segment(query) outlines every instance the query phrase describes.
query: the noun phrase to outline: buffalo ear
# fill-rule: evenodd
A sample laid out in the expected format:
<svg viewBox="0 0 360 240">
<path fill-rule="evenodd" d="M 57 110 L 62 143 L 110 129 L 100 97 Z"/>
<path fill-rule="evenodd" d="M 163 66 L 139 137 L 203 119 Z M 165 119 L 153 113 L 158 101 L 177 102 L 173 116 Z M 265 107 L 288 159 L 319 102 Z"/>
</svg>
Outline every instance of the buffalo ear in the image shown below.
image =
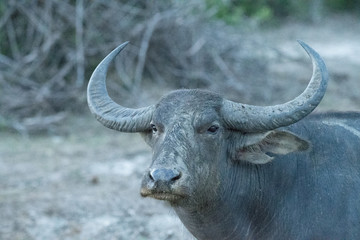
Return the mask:
<svg viewBox="0 0 360 240">
<path fill-rule="evenodd" d="M 275 131 L 277 130 L 264 133 L 248 133 L 243 135 L 240 146 L 235 150 L 235 156 L 232 157 L 237 160 L 245 161 L 256 164 L 264 164 L 269 162 L 274 158 L 270 156 L 269 157 L 268 153 L 279 155 L 285 155 L 294 152 L 304 151 L 308 149 L 310 145 L 307 141 L 302 139 L 294 134 L 290 132 L 284 131 Z"/>
</svg>

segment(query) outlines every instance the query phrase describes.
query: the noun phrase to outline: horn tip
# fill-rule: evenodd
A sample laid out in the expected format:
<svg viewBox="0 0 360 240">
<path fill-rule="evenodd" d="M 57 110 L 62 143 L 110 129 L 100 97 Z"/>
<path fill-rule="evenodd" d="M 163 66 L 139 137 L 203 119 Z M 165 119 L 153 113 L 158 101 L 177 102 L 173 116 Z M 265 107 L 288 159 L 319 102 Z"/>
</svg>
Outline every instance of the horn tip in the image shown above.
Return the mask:
<svg viewBox="0 0 360 240">
<path fill-rule="evenodd" d="M 118 46 L 114 51 L 119 52 L 123 50 L 129 43 L 129 41 L 127 41 L 123 43 Z"/>
<path fill-rule="evenodd" d="M 302 45 L 307 45 L 305 42 L 299 39 L 297 39 L 297 41 L 300 45 L 304 46 Z"/>
<path fill-rule="evenodd" d="M 314 51 L 310 46 L 303 41 L 301 40 L 297 40 L 297 41 L 301 46 L 301 47 L 305 49 L 306 51 L 306 52 L 310 53 L 308 52 Z"/>
<path fill-rule="evenodd" d="M 301 46 L 310 56 L 315 57 L 319 59 L 321 59 L 320 55 L 312 48 L 306 43 L 305 42 L 301 40 L 297 40 L 297 41 Z"/>
</svg>

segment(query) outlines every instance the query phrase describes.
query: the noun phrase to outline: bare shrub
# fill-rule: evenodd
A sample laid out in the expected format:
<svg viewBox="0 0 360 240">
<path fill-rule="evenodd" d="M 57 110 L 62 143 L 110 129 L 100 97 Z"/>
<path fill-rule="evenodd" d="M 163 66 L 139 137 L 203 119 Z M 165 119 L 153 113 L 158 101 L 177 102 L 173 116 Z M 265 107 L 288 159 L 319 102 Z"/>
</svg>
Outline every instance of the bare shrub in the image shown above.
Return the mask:
<svg viewBox="0 0 360 240">
<path fill-rule="evenodd" d="M 266 62 L 260 63 L 258 55 L 251 51 L 256 43 L 245 39 L 239 30 L 228 26 L 212 18 L 212 11 L 207 9 L 202 1 L 183 2 L 179 1 L 146 1 L 136 0 L 126 1 L 54 0 L 44 1 L 40 0 L 22 1 L 10 0 L 0 4 L 0 126 L 13 128 L 23 133 L 35 130 L 46 129 L 64 118 L 67 112 L 85 109 L 86 95 L 85 87 L 93 69 L 108 52 L 124 41 L 130 41 L 131 45 L 125 51 L 125 55 L 117 60 L 110 77 L 117 74 L 121 81 L 111 81 L 119 93 L 112 93 L 115 99 L 120 98 L 127 103 L 132 102 L 129 97 L 133 94 L 144 90 L 143 86 L 156 85 L 161 87 L 166 86 L 173 88 L 207 88 L 236 95 L 242 94 L 242 100 L 250 100 L 250 90 L 258 85 L 265 86 L 267 81 L 260 72 L 266 72 Z M 254 97 L 260 101 L 267 96 L 259 95 Z M 247 79 L 251 74 L 253 79 Z"/>
</svg>

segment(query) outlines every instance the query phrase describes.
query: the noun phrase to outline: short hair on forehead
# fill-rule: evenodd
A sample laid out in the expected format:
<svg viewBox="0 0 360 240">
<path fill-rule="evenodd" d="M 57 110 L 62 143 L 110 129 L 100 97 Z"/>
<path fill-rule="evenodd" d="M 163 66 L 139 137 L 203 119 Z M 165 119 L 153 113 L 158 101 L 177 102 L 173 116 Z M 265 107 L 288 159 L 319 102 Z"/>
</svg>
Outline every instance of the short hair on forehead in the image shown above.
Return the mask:
<svg viewBox="0 0 360 240">
<path fill-rule="evenodd" d="M 161 99 L 157 105 L 159 107 L 163 105 L 175 105 L 181 107 L 189 107 L 189 110 L 194 109 L 198 106 L 214 106 L 212 107 L 220 106 L 223 98 L 219 95 L 205 90 L 195 89 L 183 89 L 181 90 L 172 91 Z"/>
<path fill-rule="evenodd" d="M 196 89 L 185 89 L 174 91 L 163 97 L 156 106 L 154 117 L 154 121 L 162 122 L 165 124 L 175 118 L 179 118 L 188 115 L 197 115 L 201 120 L 201 115 L 207 115 L 214 111 L 219 112 L 221 107 L 222 101 L 222 97 L 219 95 L 208 91 Z"/>
</svg>

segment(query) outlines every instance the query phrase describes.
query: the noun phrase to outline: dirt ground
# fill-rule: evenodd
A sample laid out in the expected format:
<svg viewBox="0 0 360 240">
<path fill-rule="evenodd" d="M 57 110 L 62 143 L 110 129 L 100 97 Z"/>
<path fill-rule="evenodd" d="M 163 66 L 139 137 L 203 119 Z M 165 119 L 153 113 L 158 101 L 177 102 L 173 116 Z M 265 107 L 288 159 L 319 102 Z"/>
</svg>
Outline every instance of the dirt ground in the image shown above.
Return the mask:
<svg viewBox="0 0 360 240">
<path fill-rule="evenodd" d="M 143 173 L 151 159 L 150 151 L 138 134 L 119 134 L 100 125 L 90 116 L 73 117 L 67 122 L 73 130 L 64 136 L 40 137 L 33 137 L 26 139 L 13 134 L 2 134 L 0 148 L 0 239 L 105 239 L 185 239 L 185 230 L 170 208 L 164 203 L 149 199 L 141 199 L 139 192 L 140 181 Z"/>
<path fill-rule="evenodd" d="M 89 114 L 84 116 L 74 116 L 63 122 L 64 134 L 56 134 L 24 138 L 15 133 L 0 132 L 0 239 L 23 240 L 92 239 L 96 240 L 127 239 L 145 240 L 149 239 L 168 240 L 193 239 L 168 205 L 163 202 L 140 197 L 139 191 L 141 178 L 151 159 L 151 152 L 139 135 L 120 133 L 104 128 Z M 340 16 L 327 19 L 321 24 L 313 25 L 302 23 L 288 23 L 277 29 L 253 33 L 254 38 L 265 42 L 276 50 L 271 52 L 269 57 L 276 60 L 270 66 L 272 78 L 279 78 L 279 85 L 303 74 L 307 75 L 299 83 L 305 87 L 312 72 L 280 59 L 285 56 L 308 63 L 308 60 L 295 40 L 300 39 L 308 43 L 322 55 L 328 66 L 331 78 L 328 91 L 320 107 L 321 110 L 360 110 L 360 69 L 360 20 L 351 16 Z M 279 102 L 283 100 L 281 89 L 272 93 L 279 96 Z M 304 64 L 308 69 L 312 64 Z M 298 93 L 294 89 L 293 97 Z"/>
</svg>

